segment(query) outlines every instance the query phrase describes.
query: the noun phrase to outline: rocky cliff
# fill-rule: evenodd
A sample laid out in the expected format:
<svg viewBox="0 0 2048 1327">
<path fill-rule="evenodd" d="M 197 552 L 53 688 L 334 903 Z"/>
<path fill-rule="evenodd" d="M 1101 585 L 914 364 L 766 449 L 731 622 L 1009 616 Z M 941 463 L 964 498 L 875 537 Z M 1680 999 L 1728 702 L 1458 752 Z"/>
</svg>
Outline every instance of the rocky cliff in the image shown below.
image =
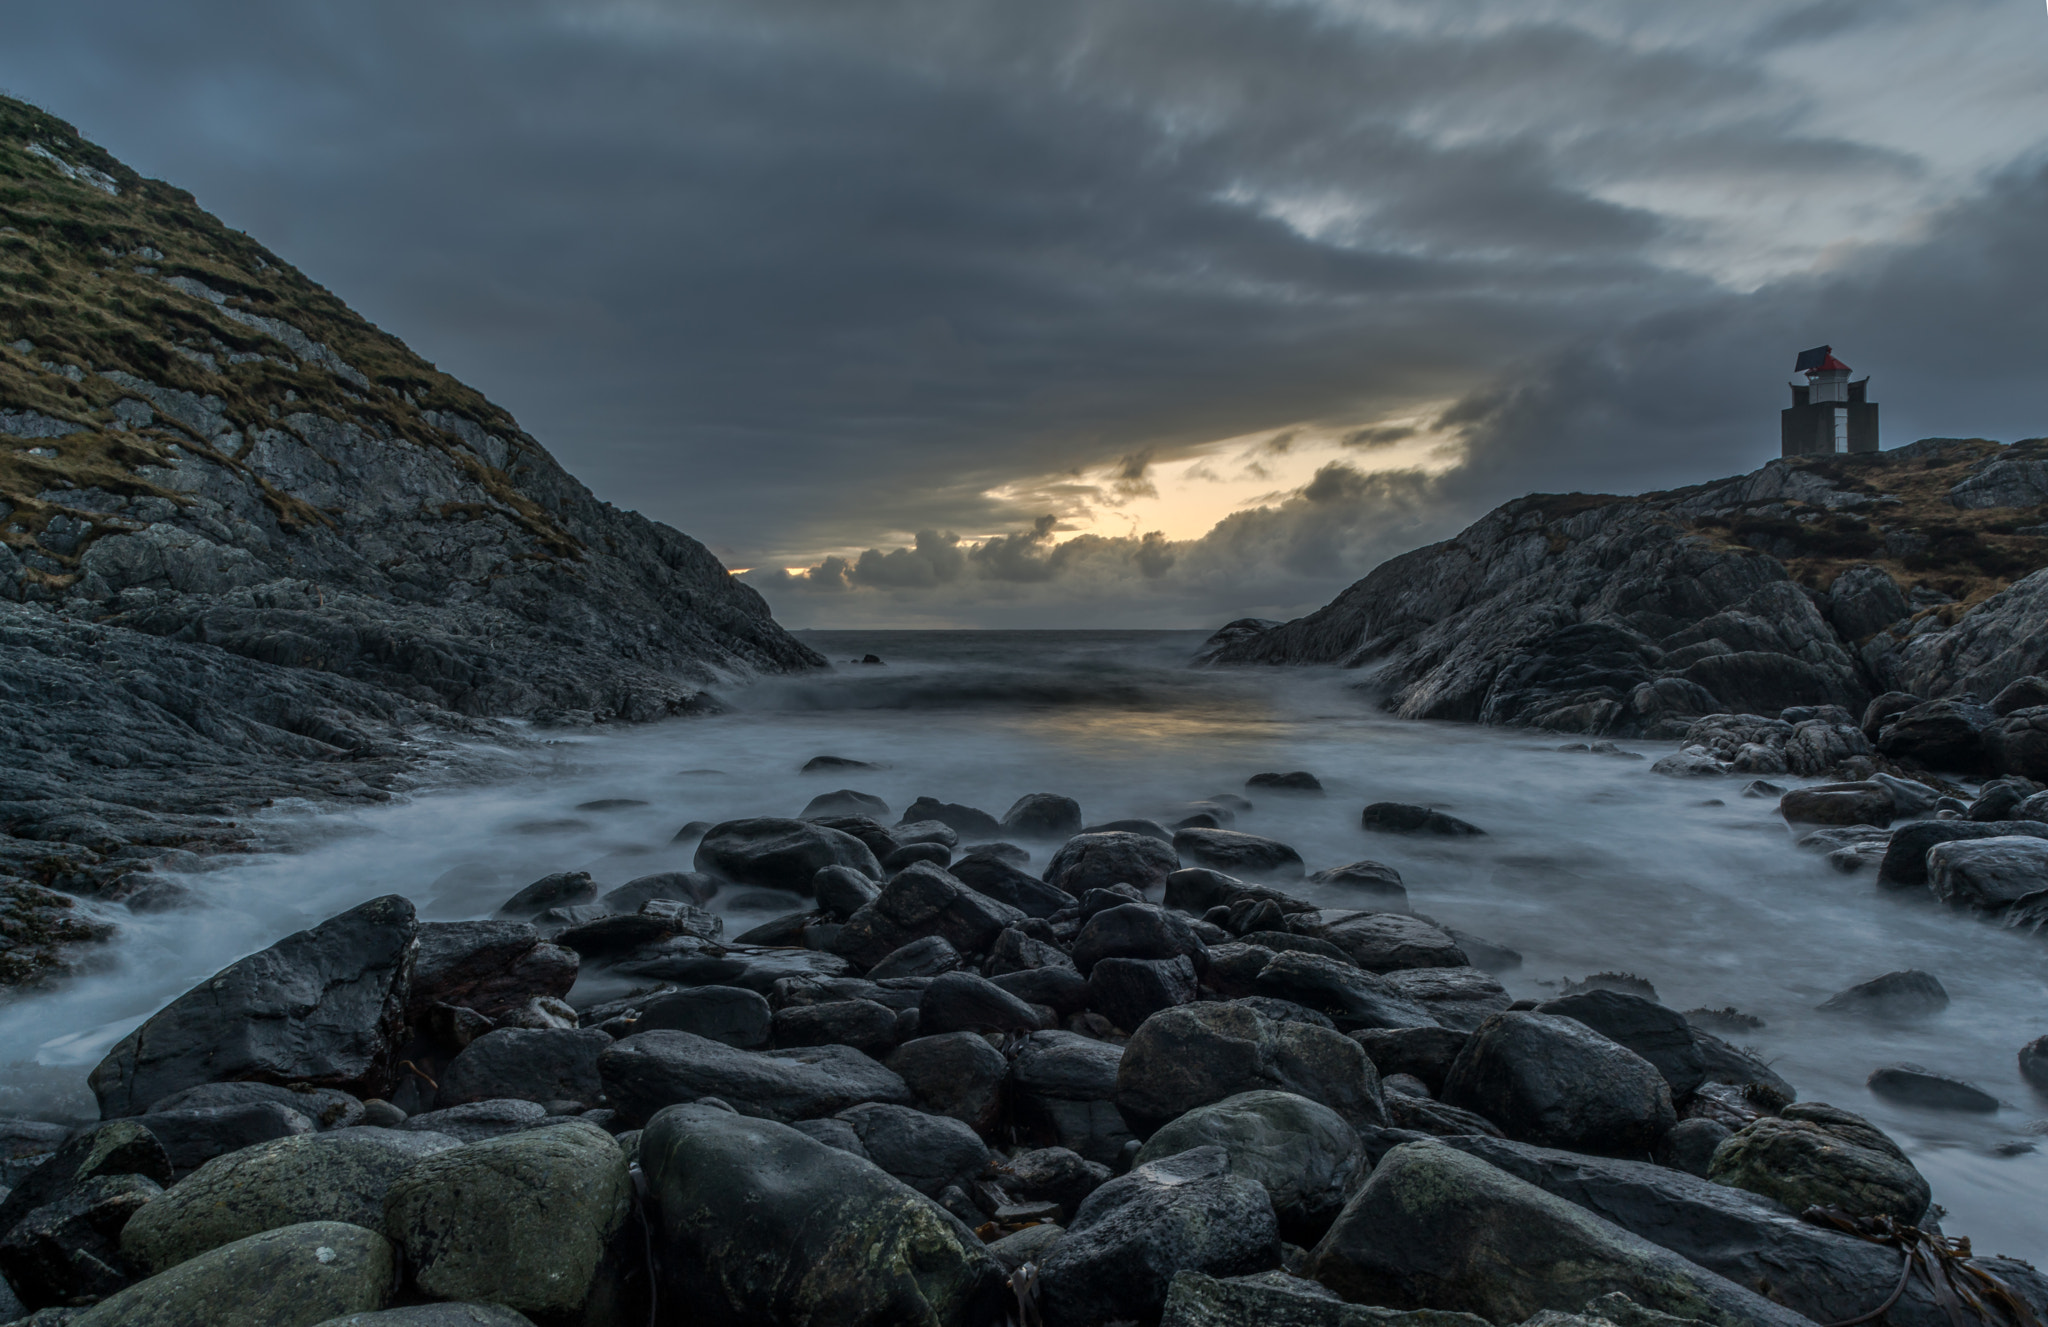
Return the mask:
<svg viewBox="0 0 2048 1327">
<path fill-rule="evenodd" d="M 424 361 L 247 236 L 228 229 L 177 188 L 142 178 L 47 114 L 0 97 L 0 767 L 0 872 L 80 888 L 104 887 L 150 856 L 236 839 L 226 818 L 273 795 L 373 796 L 408 776 L 423 736 L 461 736 L 466 719 L 639 720 L 701 708 L 718 677 L 823 664 L 773 622 L 765 603 L 689 536 L 594 498 L 503 410 Z"/>
<path fill-rule="evenodd" d="M 1882 454 L 1775 460 L 1751 475 L 1647 496 L 1531 495 L 1501 506 L 1455 538 L 1388 561 L 1322 609 L 1286 624 L 1239 621 L 1216 633 L 1197 658 L 1213 664 L 1318 664 L 1371 670 L 1368 684 L 1402 717 L 1465 720 L 1593 734 L 1681 737 L 1694 716 L 1722 711 L 1774 715 L 1784 708 L 1835 704 L 1858 710 L 1876 694 L 1899 689 L 1924 698 L 1986 698 L 2048 665 L 2048 439 L 2003 446 L 1984 440 L 1929 439 Z"/>
</svg>

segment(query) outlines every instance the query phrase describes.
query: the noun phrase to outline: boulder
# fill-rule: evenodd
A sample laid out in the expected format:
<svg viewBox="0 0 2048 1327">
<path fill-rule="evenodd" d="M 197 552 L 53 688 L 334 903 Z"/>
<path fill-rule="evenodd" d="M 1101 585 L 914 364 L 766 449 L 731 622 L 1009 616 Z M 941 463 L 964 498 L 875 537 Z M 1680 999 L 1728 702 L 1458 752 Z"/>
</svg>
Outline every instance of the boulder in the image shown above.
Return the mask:
<svg viewBox="0 0 2048 1327">
<path fill-rule="evenodd" d="M 214 1159 L 184 1179 L 132 1219 L 121 1232 L 121 1252 L 146 1275 L 155 1274 L 215 1248 L 265 1231 L 308 1222 L 340 1222 L 373 1228 L 382 1226 L 383 1200 L 392 1182 L 422 1159 L 459 1145 L 448 1135 L 373 1127 L 356 1128 L 283 1138 Z"/>
<path fill-rule="evenodd" d="M 122 1227 L 162 1193 L 161 1186 L 144 1176 L 129 1174 L 99 1176 L 80 1183 L 59 1199 L 28 1212 L 0 1240 L 0 1274 L 25 1305 L 52 1306 L 89 1302 L 121 1290 L 128 1282 L 127 1268 L 118 1248 Z"/>
<path fill-rule="evenodd" d="M 887 1066 L 902 1079 L 916 1104 L 929 1112 L 956 1118 L 982 1134 L 994 1129 L 1001 1115 L 1003 1085 L 1010 1069 L 1007 1059 L 981 1036 L 971 1031 L 922 1036 L 903 1042 L 887 1060 Z"/>
<path fill-rule="evenodd" d="M 1926 852 L 1928 886 L 1938 900 L 1951 906 L 1996 911 L 2027 896 L 2048 889 L 2048 840 L 2029 836 L 2002 836 L 1937 843 Z"/>
<path fill-rule="evenodd" d="M 1100 910 L 1088 918 L 1071 946 L 1072 962 L 1083 973 L 1089 972 L 1098 960 L 1109 958 L 1167 959 L 1184 956 L 1197 960 L 1207 952 L 1183 916 L 1151 904 L 1127 903 Z"/>
<path fill-rule="evenodd" d="M 74 1132 L 68 1126 L 35 1120 L 0 1118 L 0 1189 L 10 1189 L 56 1151 Z"/>
<path fill-rule="evenodd" d="M 1669 1085 L 1651 1062 L 1571 1018 L 1542 1013 L 1511 1012 L 1494 1015 L 1475 1031 L 1446 1076 L 1442 1098 L 1448 1104 L 1477 1112 L 1516 1140 L 1597 1153 L 1645 1155 L 1676 1122 Z"/>
<path fill-rule="evenodd" d="M 1262 995 L 1285 1000 L 1326 1014 L 1338 1029 L 1435 1027 L 1438 1021 L 1424 1006 L 1400 993 L 1388 979 L 1341 960 L 1298 951 L 1277 953 L 1259 969 L 1253 987 Z"/>
<path fill-rule="evenodd" d="M 207 1083 L 177 1092 L 150 1104 L 146 1117 L 167 1112 L 264 1103 L 276 1103 L 308 1119 L 315 1129 L 345 1128 L 363 1122 L 365 1103 L 351 1094 L 335 1089 L 310 1087 L 302 1084 L 290 1086 L 256 1082 Z M 157 1132 L 153 1124 L 145 1117 L 143 1122 Z"/>
<path fill-rule="evenodd" d="M 1350 1034 L 1359 1042 L 1382 1076 L 1408 1074 L 1420 1080 L 1433 1094 L 1440 1095 L 1451 1067 L 1470 1038 L 1469 1031 L 1433 1026 L 1422 1027 L 1363 1029 Z"/>
<path fill-rule="evenodd" d="M 695 851 L 695 869 L 733 883 L 807 894 L 818 871 L 827 866 L 846 866 L 878 879 L 883 875 L 880 864 L 866 844 L 844 832 L 799 819 L 755 818 L 721 822 L 707 832 Z"/>
<path fill-rule="evenodd" d="M 1366 830 L 1373 832 L 1444 837 L 1482 836 L 1485 832 L 1471 823 L 1430 808 L 1409 804 L 1382 802 L 1367 805 L 1362 812 L 1361 823 Z"/>
<path fill-rule="evenodd" d="M 239 1079 L 338 1087 L 359 1096 L 384 1096 L 403 1023 L 417 922 L 411 902 L 392 894 L 361 905 L 232 964 L 172 1002 L 115 1045 L 88 1079 L 106 1118 L 138 1114 L 153 1100 L 204 1082 Z"/>
<path fill-rule="evenodd" d="M 868 971 L 868 980 L 877 982 L 894 978 L 930 978 L 956 970 L 961 966 L 962 956 L 943 936 L 934 934 L 912 941 L 887 954 Z"/>
<path fill-rule="evenodd" d="M 1677 1012 L 1646 998 L 1621 992 L 1595 989 L 1540 1003 L 1533 1012 L 1573 1018 L 1653 1064 L 1666 1081 L 1675 1100 L 1684 1100 L 1706 1079 L 1706 1064 L 1687 1019 Z"/>
<path fill-rule="evenodd" d="M 637 912 L 591 918 L 566 927 L 554 935 L 552 943 L 576 953 L 582 961 L 611 962 L 640 950 L 651 949 L 675 937 L 691 937 L 704 942 L 721 939 L 724 925 L 722 917 L 694 905 L 667 900 L 651 900 Z"/>
<path fill-rule="evenodd" d="M 1371 1306 L 1349 1305 L 1317 1283 L 1278 1272 L 1231 1278 L 1214 1278 L 1198 1272 L 1182 1271 L 1172 1281 L 1159 1327 L 1490 1327 L 1485 1320 L 1469 1314 L 1425 1310 L 1400 1311 Z"/>
<path fill-rule="evenodd" d="M 1353 891 L 1396 910 L 1405 911 L 1408 905 L 1408 897 L 1400 873 L 1390 866 L 1367 859 L 1319 871 L 1306 877 L 1309 884 L 1339 887 Z"/>
<path fill-rule="evenodd" d="M 540 1125 L 548 1118 L 547 1108 L 540 1103 L 516 1099 L 498 1099 L 471 1103 L 410 1115 L 395 1127 L 403 1131 L 443 1136 L 465 1143 L 500 1137 Z"/>
<path fill-rule="evenodd" d="M 603 1051 L 597 1065 L 610 1104 L 628 1124 L 639 1125 L 665 1106 L 716 1096 L 743 1114 L 786 1121 L 830 1115 L 861 1102 L 880 1101 L 907 1104 L 910 1094 L 902 1079 L 863 1053 L 846 1046 L 821 1046 L 749 1053 L 684 1031 L 654 1031 L 629 1036 Z"/>
<path fill-rule="evenodd" d="M 1836 576 L 1827 593 L 1827 617 L 1843 640 L 1854 643 L 1865 640 L 1891 624 L 1911 615 L 1912 607 L 1895 580 L 1882 568 L 1868 563 L 1846 569 Z"/>
<path fill-rule="evenodd" d="M 558 872 L 545 876 L 516 892 L 498 909 L 498 918 L 527 923 L 553 908 L 569 907 L 595 902 L 598 892 L 589 872 Z"/>
<path fill-rule="evenodd" d="M 1051 967 L 1077 971 L 1072 958 L 1058 945 L 1034 937 L 1015 927 L 1004 931 L 991 948 L 986 970 L 992 977 Z"/>
<path fill-rule="evenodd" d="M 420 923 L 408 996 L 408 1022 L 419 1027 L 427 1010 L 439 1003 L 475 1010 L 488 1018 L 497 1018 L 537 997 L 562 997 L 571 989 L 580 965 L 576 954 L 542 942 L 538 928 L 526 921 Z"/>
<path fill-rule="evenodd" d="M 1799 1213 L 1809 1206 L 1836 1206 L 1855 1217 L 1887 1215 L 1906 1223 L 1918 1222 L 1930 1199 L 1929 1185 L 1894 1142 L 1861 1117 L 1822 1103 L 1798 1103 L 1784 1107 L 1780 1116 L 1764 1116 L 1736 1132 L 1716 1149 L 1708 1176 L 1712 1181 L 1764 1195 Z"/>
<path fill-rule="evenodd" d="M 1246 782 L 1245 787 L 1297 793 L 1321 793 L 1325 791 L 1320 780 L 1312 773 L 1305 771 L 1295 771 L 1286 773 L 1270 772 L 1254 774 Z"/>
<path fill-rule="evenodd" d="M 1022 870 L 1020 864 L 987 850 L 977 850 L 963 857 L 949 868 L 955 877 L 975 891 L 1016 909 L 1030 917 L 1046 918 L 1074 905 L 1075 899 L 1063 890 Z"/>
<path fill-rule="evenodd" d="M 865 816 L 879 819 L 892 814 L 889 805 L 881 798 L 851 789 L 842 789 L 814 796 L 798 815 L 798 819 L 807 821 L 816 819 L 847 816 Z"/>
<path fill-rule="evenodd" d="M 1683 750 L 1660 758 L 1651 766 L 1650 773 L 1668 777 L 1683 778 L 1721 777 L 1731 771 L 1706 751 Z"/>
<path fill-rule="evenodd" d="M 868 1162 L 826 1146 L 787 1126 L 696 1105 L 673 1107 L 657 1114 L 641 1137 L 640 1164 L 646 1176 L 658 1304 L 683 1306 L 702 1327 L 745 1327 L 768 1322 L 834 1323 L 854 1327 L 940 1327 L 998 1321 L 1005 1305 L 1004 1271 L 967 1227 L 933 1202 Z"/>
<path fill-rule="evenodd" d="M 1713 1118 L 1697 1116 L 1682 1120 L 1660 1140 L 1654 1154 L 1657 1164 L 1703 1179 L 1709 1174 L 1713 1151 L 1734 1131 L 1729 1125 Z"/>
<path fill-rule="evenodd" d="M 864 873 L 849 866 L 832 865 L 821 869 L 813 878 L 812 890 L 821 910 L 843 922 L 861 907 L 873 901 L 880 891 L 879 883 Z"/>
<path fill-rule="evenodd" d="M 1283 842 L 1237 831 L 1211 828 L 1184 828 L 1174 833 L 1173 850 L 1183 858 L 1210 869 L 1248 876 L 1293 878 L 1304 875 L 1305 865 L 1298 851 Z"/>
<path fill-rule="evenodd" d="M 2048 705 L 2048 677 L 2030 675 L 2018 678 L 2001 689 L 1990 702 L 1988 708 L 1995 717 L 2003 718 L 2019 711 Z"/>
<path fill-rule="evenodd" d="M 322 1221 L 292 1225 L 252 1235 L 195 1257 L 116 1293 L 71 1320 L 70 1327 L 229 1327 L 240 1323 L 268 1327 L 309 1327 L 343 1315 L 379 1310 L 388 1302 L 398 1279 L 397 1257 L 391 1244 L 377 1232 L 347 1223 Z"/>
<path fill-rule="evenodd" d="M 2014 836 L 2048 839 L 2048 821 L 2020 820 L 1981 823 L 1958 820 L 1943 821 L 1919 821 L 1902 826 L 1893 833 L 1879 868 L 1878 884 L 1892 888 L 1918 888 L 1928 885 L 1927 855 L 1932 848 L 1942 843 Z"/>
<path fill-rule="evenodd" d="M 950 972 L 933 979 L 923 992 L 918 1003 L 920 1033 L 937 1034 L 962 1031 L 1007 1033 L 1035 1031 L 1040 1025 L 1039 1016 L 1031 1005 L 985 979 L 966 972 Z"/>
<path fill-rule="evenodd" d="M 173 1175 L 170 1160 L 161 1143 L 139 1122 L 115 1119 L 74 1133 L 0 1199 L 0 1236 L 4 1236 L 34 1209 L 60 1201 L 79 1186 L 101 1177 L 139 1174 L 161 1186 L 170 1185 Z"/>
<path fill-rule="evenodd" d="M 1006 1192 L 1023 1199 L 1056 1202 L 1068 1214 L 1075 1212 L 1086 1197 L 1111 1178 L 1109 1167 L 1088 1160 L 1065 1147 L 1048 1147 L 1021 1151 L 1007 1158 L 998 1158 L 993 1164 L 993 1173 Z"/>
<path fill-rule="evenodd" d="M 2048 1092 L 2048 1035 L 2044 1035 L 2022 1047 L 2018 1054 L 2018 1063 L 2022 1077 L 2037 1091 Z"/>
<path fill-rule="evenodd" d="M 1103 888 L 1125 882 L 1145 893 L 1162 886 L 1168 876 L 1182 866 L 1174 846 L 1142 833 L 1113 831 L 1075 834 L 1055 852 L 1045 871 L 1045 882 L 1077 898 L 1091 888 Z"/>
<path fill-rule="evenodd" d="M 881 863 L 885 873 L 894 873 L 918 862 L 928 862 L 943 869 L 952 862 L 952 851 L 942 844 L 934 842 L 921 842 L 904 845 L 882 857 Z"/>
<path fill-rule="evenodd" d="M 938 845 L 950 849 L 959 843 L 959 835 L 951 826 L 937 819 L 915 820 L 906 819 L 890 830 L 891 837 L 901 846 L 928 845 Z"/>
<path fill-rule="evenodd" d="M 1469 1031 L 1477 1028 L 1488 1016 L 1509 1009 L 1514 1001 L 1499 981 L 1477 966 L 1429 967 L 1401 969 L 1385 973 L 1381 979 L 1398 995 L 1417 1004 L 1443 1026 Z M 1453 935 L 1461 950 L 1473 950 L 1472 940 Z"/>
<path fill-rule="evenodd" d="M 1047 793 L 1032 793 L 1019 798 L 1004 816 L 999 830 L 1003 835 L 1020 839 L 1057 840 L 1063 841 L 1081 832 L 1083 821 L 1078 803 L 1068 797 Z"/>
<path fill-rule="evenodd" d="M 1096 1189 L 1081 1206 L 1040 1269 L 1040 1305 L 1047 1327 L 1088 1327 L 1119 1320 L 1152 1321 L 1161 1313 L 1174 1275 L 1185 1270 L 1227 1277 L 1279 1267 L 1281 1237 L 1265 1189 L 1231 1171 L 1229 1156 L 1221 1147 L 1202 1147 L 1148 1163 Z"/>
<path fill-rule="evenodd" d="M 2001 1108 L 1997 1098 L 1968 1082 L 1937 1073 L 1913 1063 L 1899 1063 L 1879 1067 L 1868 1076 L 1867 1085 L 1874 1095 L 1912 1107 L 1994 1114 Z"/>
<path fill-rule="evenodd" d="M 999 974 L 991 978 L 993 984 L 1030 1004 L 1048 1008 L 1062 1018 L 1085 1011 L 1089 1000 L 1090 981 L 1069 966 L 1049 966 Z"/>
<path fill-rule="evenodd" d="M 1372 972 L 1386 973 L 1405 968 L 1470 967 L 1468 957 L 1447 932 L 1429 922 L 1404 914 L 1385 912 L 1340 913 L 1311 933 L 1330 942 L 1360 967 Z"/>
<path fill-rule="evenodd" d="M 477 1142 L 423 1158 L 391 1182 L 384 1200 L 384 1232 L 404 1252 L 410 1281 L 426 1296 L 455 1300 L 487 1300 L 528 1314 L 567 1314 L 580 1309 L 593 1286 L 608 1245 L 630 1213 L 631 1187 L 625 1155 L 606 1131 L 584 1120 L 569 1119 L 510 1136 Z"/>
<path fill-rule="evenodd" d="M 567 1030 L 535 1030 L 508 1028 L 490 1032 L 466 1046 L 441 1073 L 436 1104 L 445 1107 L 486 1100 L 521 1099 L 536 1102 L 575 1101 L 591 1107 L 599 1103 L 603 1088 L 595 1068 L 599 1054 L 613 1043 L 610 1035 L 594 1028 Z"/>
<path fill-rule="evenodd" d="M 849 1125 L 859 1140 L 865 1155 L 877 1166 L 928 1197 L 936 1197 L 951 1185 L 966 1185 L 983 1178 L 991 1162 L 988 1148 L 968 1125 L 946 1116 L 927 1114 L 906 1106 L 871 1103 L 846 1109 L 833 1118 Z"/>
<path fill-rule="evenodd" d="M 649 996 L 641 1005 L 631 1030 L 636 1033 L 659 1030 L 683 1031 L 740 1048 L 755 1048 L 766 1044 L 770 1034 L 772 1014 L 767 1000 L 758 992 L 739 987 L 708 985 Z"/>
<path fill-rule="evenodd" d="M 674 871 L 656 873 L 636 878 L 601 895 L 597 901 L 615 913 L 636 913 L 651 901 L 671 901 L 702 906 L 708 904 L 720 889 L 720 883 L 715 877 L 696 871 Z"/>
<path fill-rule="evenodd" d="M 985 840 L 1000 837 L 1002 824 L 989 813 L 967 806 L 942 802 L 929 797 L 918 797 L 906 811 L 903 818 L 905 824 L 927 821 L 938 821 L 950 827 L 964 840 Z"/>
<path fill-rule="evenodd" d="M 1104 958 L 1095 963 L 1086 984 L 1086 1003 L 1120 1029 L 1133 1029 L 1161 1010 L 1191 1003 L 1198 998 L 1200 989 L 1194 965 L 1184 955 L 1168 959 Z"/>
<path fill-rule="evenodd" d="M 898 1012 L 874 1000 L 855 999 L 785 1007 L 774 1014 L 770 1041 L 776 1048 L 847 1046 L 874 1057 L 886 1056 L 897 1044 Z"/>
<path fill-rule="evenodd" d="M 1015 1120 L 1027 1141 L 1065 1147 L 1087 1159 L 1105 1165 L 1118 1165 L 1133 1134 L 1115 1103 L 1124 1048 L 1069 1032 L 1048 1030 L 1031 1033 L 1016 1046 L 1011 1059 L 1008 1084 Z"/>
<path fill-rule="evenodd" d="M 1820 776 L 1853 759 L 1873 755 L 1874 749 L 1859 727 L 1852 722 L 1815 719 L 1798 723 L 1784 749 L 1783 759 L 1790 773 L 1804 777 Z"/>
<path fill-rule="evenodd" d="M 150 1111 L 141 1120 L 164 1147 L 176 1176 L 186 1175 L 216 1157 L 268 1140 L 315 1132 L 315 1125 L 309 1117 L 276 1100 Z"/>
<path fill-rule="evenodd" d="M 872 967 L 906 944 L 933 935 L 941 936 L 961 954 L 982 954 L 1003 930 L 1024 920 L 1023 912 L 974 891 L 941 868 L 920 862 L 891 877 L 876 899 L 855 912 L 831 943 L 832 951 L 864 967 Z"/>
<path fill-rule="evenodd" d="M 1951 999 L 1938 979 L 1924 971 L 1908 969 L 1885 974 L 1839 992 L 1818 1006 L 1822 1011 L 1860 1014 L 1889 1019 L 1907 1019 L 1931 1016 L 1947 1008 Z"/>
<path fill-rule="evenodd" d="M 1272 902 L 1284 913 L 1315 911 L 1315 905 L 1272 887 L 1251 884 L 1223 872 L 1204 867 L 1184 867 L 1167 878 L 1163 903 L 1166 908 L 1199 916 L 1218 906 L 1228 907 L 1244 900 Z"/>
<path fill-rule="evenodd" d="M 1875 742 L 1880 753 L 1896 760 L 1912 761 L 1931 769 L 1973 773 L 1990 768 L 1983 736 L 1996 717 L 1986 707 L 1964 700 L 1943 700 L 1928 701 L 1902 712 L 1884 726 Z"/>
<path fill-rule="evenodd" d="M 1335 1031 L 1309 1024 L 1274 1021 L 1238 1004 L 1207 1003 L 1176 1007 L 1150 1016 L 1132 1035 L 1117 1069 L 1115 1104 L 1135 1133 L 1145 1137 L 1186 1112 L 1250 1090 L 1291 1091 L 1332 1109 L 1356 1128 L 1386 1124 L 1377 1073 L 1357 1043 Z"/>
<path fill-rule="evenodd" d="M 1779 801 L 1779 812 L 1788 823 L 1798 825 L 1857 825 L 1888 826 L 1897 815 L 1897 809 L 1891 790 L 1877 782 L 1866 781 L 1820 785 L 1788 791 Z"/>
<path fill-rule="evenodd" d="M 1332 1109 L 1292 1093 L 1254 1090 L 1190 1111 L 1165 1125 L 1146 1142 L 1133 1163 L 1137 1166 L 1202 1147 L 1219 1146 L 1227 1153 L 1230 1172 L 1260 1184 L 1268 1193 L 1283 1239 L 1306 1247 L 1322 1237 L 1369 1166 L 1357 1131 Z"/>
<path fill-rule="evenodd" d="M 1645 1308 L 1723 1327 L 1812 1327 L 1806 1319 L 1474 1156 L 1438 1141 L 1404 1143 L 1388 1152 L 1311 1255 L 1306 1270 L 1311 1277 L 1352 1301 L 1397 1308 L 1465 1311 L 1497 1323 L 1515 1323 L 1548 1309 L 1571 1314 L 1597 1296 L 1620 1290 Z"/>
<path fill-rule="evenodd" d="M 437 1303 L 374 1312 L 350 1314 L 326 1320 L 314 1327 L 533 1327 L 531 1320 L 524 1315 L 497 1305 L 473 1303 Z"/>
</svg>

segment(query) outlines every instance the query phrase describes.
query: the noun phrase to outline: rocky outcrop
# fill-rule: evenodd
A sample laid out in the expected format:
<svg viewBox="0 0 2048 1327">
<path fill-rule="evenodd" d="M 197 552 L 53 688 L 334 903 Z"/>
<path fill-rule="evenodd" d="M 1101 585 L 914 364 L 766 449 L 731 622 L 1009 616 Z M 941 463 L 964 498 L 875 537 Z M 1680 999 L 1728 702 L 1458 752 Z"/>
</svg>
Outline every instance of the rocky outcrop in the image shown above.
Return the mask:
<svg viewBox="0 0 2048 1327">
<path fill-rule="evenodd" d="M 0 703 L 0 832 L 0 864 L 38 882 L 125 861 L 83 883 L 100 887 L 164 850 L 202 849 L 227 835 L 224 818 L 273 796 L 379 798 L 420 758 L 403 739 L 498 715 L 557 721 L 643 720 L 705 708 L 719 676 L 820 666 L 824 661 L 773 623 L 765 603 L 689 536 L 596 499 L 500 408 L 427 363 L 260 245 L 199 209 L 188 193 L 136 175 L 61 121 L 0 97 L 0 234 L 0 568 L 0 668 L 15 685 Z"/>
<path fill-rule="evenodd" d="M 1506 503 L 1453 539 L 1391 559 L 1319 611 L 1279 626 L 1234 621 L 1201 647 L 1198 664 L 1318 664 L 1371 670 L 1367 687 L 1396 715 L 1618 735 L 1679 737 L 1691 719 L 1716 712 L 1776 714 L 1790 707 L 1861 707 L 1879 692 L 1902 688 L 1923 699 L 1991 694 L 2048 663 L 2048 537 L 2018 532 L 2011 504 L 2032 502 L 2043 445 L 1940 440 L 1873 456 L 1774 461 L 1749 476 L 1638 498 L 1537 494 Z"/>
</svg>

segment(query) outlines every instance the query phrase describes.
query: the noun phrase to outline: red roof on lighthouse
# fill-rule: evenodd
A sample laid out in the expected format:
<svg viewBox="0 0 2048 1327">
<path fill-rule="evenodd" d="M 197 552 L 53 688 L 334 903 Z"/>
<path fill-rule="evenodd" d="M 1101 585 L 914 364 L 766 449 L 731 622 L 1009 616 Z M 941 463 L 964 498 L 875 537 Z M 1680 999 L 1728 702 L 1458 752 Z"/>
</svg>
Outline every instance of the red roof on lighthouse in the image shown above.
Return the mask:
<svg viewBox="0 0 2048 1327">
<path fill-rule="evenodd" d="M 1795 372 L 1804 372 L 1810 375 L 1829 370 L 1851 371 L 1849 366 L 1834 356 L 1830 346 L 1821 346 L 1800 353 L 1795 368 Z"/>
</svg>

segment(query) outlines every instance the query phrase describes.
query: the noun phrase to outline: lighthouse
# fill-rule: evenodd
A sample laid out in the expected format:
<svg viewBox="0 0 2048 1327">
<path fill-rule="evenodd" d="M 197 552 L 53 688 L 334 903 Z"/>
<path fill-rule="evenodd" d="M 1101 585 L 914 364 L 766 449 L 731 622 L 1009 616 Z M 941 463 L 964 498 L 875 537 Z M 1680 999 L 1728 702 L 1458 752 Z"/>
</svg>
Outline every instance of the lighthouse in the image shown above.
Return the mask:
<svg viewBox="0 0 2048 1327">
<path fill-rule="evenodd" d="M 1851 368 L 1834 356 L 1830 346 L 1822 346 L 1800 352 L 1794 370 L 1807 378 L 1806 383 L 1791 383 L 1792 406 L 1781 412 L 1781 455 L 1785 457 L 1819 455 L 1876 453 L 1879 449 L 1879 406 L 1868 399 L 1868 378 L 1850 381 Z"/>
</svg>

